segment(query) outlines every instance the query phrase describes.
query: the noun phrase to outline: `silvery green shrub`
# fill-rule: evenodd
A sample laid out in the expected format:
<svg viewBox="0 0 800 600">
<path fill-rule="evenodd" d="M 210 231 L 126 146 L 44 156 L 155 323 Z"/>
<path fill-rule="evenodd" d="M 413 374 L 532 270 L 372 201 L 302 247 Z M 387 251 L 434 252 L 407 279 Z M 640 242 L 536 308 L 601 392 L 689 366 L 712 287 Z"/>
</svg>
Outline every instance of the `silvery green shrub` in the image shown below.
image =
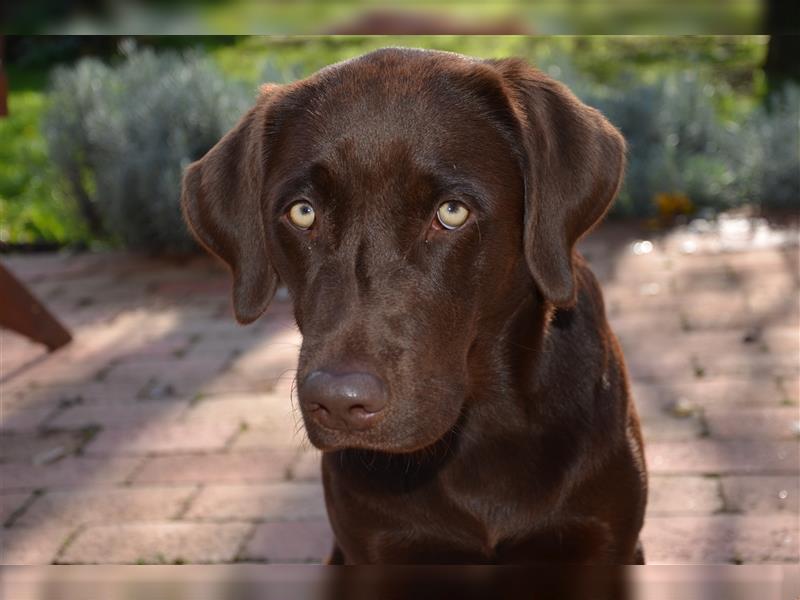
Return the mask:
<svg viewBox="0 0 800 600">
<path fill-rule="evenodd" d="M 128 247 L 159 251 L 184 251 L 193 245 L 179 213 L 180 178 L 185 165 L 203 155 L 254 101 L 255 90 L 228 81 L 207 58 L 194 54 L 184 55 L 129 49 L 124 61 L 114 67 L 89 58 L 54 73 L 45 128 L 51 157 L 64 174 L 77 201 L 98 215 L 106 231 Z M 800 88 L 789 89 L 767 109 L 762 107 L 737 111 L 734 116 L 722 117 L 718 100 L 733 92 L 724 84 L 692 72 L 674 73 L 645 81 L 630 74 L 611 84 L 601 84 L 575 69 L 564 56 L 554 56 L 539 67 L 569 86 L 583 101 L 602 110 L 625 135 L 629 147 L 626 177 L 614 210 L 617 214 L 641 216 L 653 213 L 655 196 L 662 193 L 685 193 L 698 208 L 722 209 L 748 203 L 771 207 L 798 208 L 800 200 Z M 262 80 L 284 82 L 302 75 L 297 65 L 282 66 L 268 60 L 262 71 Z"/>
<path fill-rule="evenodd" d="M 785 88 L 768 106 L 761 106 L 753 115 L 748 125 L 749 140 L 742 140 L 743 151 L 747 153 L 749 145 L 757 151 L 756 157 L 750 156 L 751 171 L 755 184 L 760 190 L 763 203 L 767 206 L 784 209 L 790 208 L 796 210 L 800 208 L 800 85 Z"/>
<path fill-rule="evenodd" d="M 586 75 L 576 71 L 566 58 L 557 56 L 541 68 L 567 84 L 584 102 L 601 110 L 623 132 L 628 144 L 628 162 L 625 179 L 614 209 L 617 214 L 644 216 L 655 211 L 654 198 L 661 193 L 679 193 L 687 195 L 697 207 L 718 210 L 745 204 L 753 204 L 771 208 L 800 208 L 800 87 L 796 86 L 787 90 L 767 108 L 762 104 L 750 109 L 739 109 L 734 116 L 724 117 L 718 107 L 719 99 L 734 93 L 725 84 L 694 72 L 678 72 L 646 82 L 629 76 L 609 85 L 595 83 Z"/>
<path fill-rule="evenodd" d="M 113 67 L 93 59 L 83 59 L 71 68 L 58 69 L 53 76 L 49 108 L 44 124 L 50 155 L 70 182 L 74 194 L 90 204 L 99 215 L 106 232 L 128 247 L 156 251 L 183 251 L 192 248 L 192 241 L 182 220 L 179 207 L 180 182 L 184 167 L 204 154 L 235 122 L 253 101 L 256 92 L 226 80 L 208 60 L 200 56 L 132 50 L 122 63 Z"/>
<path fill-rule="evenodd" d="M 741 151 L 735 146 L 735 130 L 719 118 L 714 103 L 714 95 L 721 92 L 710 84 L 699 81 L 693 73 L 680 73 L 645 84 L 640 83 L 602 95 L 597 100 L 597 104 L 620 129 L 628 142 L 628 168 L 618 204 L 618 212 L 639 215 L 646 214 L 653 209 L 653 198 L 660 193 L 684 193 L 698 206 L 721 208 L 743 203 L 737 179 Z"/>
</svg>

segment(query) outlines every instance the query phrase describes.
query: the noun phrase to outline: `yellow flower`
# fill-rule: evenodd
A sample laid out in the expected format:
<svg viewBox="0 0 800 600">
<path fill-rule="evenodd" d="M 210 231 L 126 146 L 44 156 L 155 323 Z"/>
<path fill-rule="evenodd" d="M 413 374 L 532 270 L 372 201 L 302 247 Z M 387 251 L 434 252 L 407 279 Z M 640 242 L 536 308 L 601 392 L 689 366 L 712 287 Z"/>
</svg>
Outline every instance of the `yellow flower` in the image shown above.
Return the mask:
<svg viewBox="0 0 800 600">
<path fill-rule="evenodd" d="M 655 196 L 654 202 L 658 210 L 659 215 L 663 218 L 670 218 L 679 215 L 684 215 L 693 213 L 695 208 L 688 196 L 682 193 L 675 192 L 671 193 L 660 193 Z"/>
</svg>

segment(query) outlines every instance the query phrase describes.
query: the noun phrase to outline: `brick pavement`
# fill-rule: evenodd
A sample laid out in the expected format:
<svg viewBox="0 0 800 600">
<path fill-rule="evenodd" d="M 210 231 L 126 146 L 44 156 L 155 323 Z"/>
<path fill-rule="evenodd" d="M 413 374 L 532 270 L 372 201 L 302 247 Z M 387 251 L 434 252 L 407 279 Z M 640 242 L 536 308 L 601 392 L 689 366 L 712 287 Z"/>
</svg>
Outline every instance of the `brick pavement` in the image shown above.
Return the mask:
<svg viewBox="0 0 800 600">
<path fill-rule="evenodd" d="M 75 342 L 54 355 L 10 333 L 2 332 L 2 412 L 0 420 L 0 505 L 2 564 L 46 563 L 319 562 L 331 545 L 320 485 L 319 456 L 307 443 L 291 400 L 293 370 L 300 341 L 286 297 L 279 297 L 259 323 L 243 329 L 230 318 L 227 274 L 205 257 L 179 262 L 109 252 L 105 254 L 16 256 L 3 259 L 74 331 Z M 607 223 L 584 243 L 584 250 L 603 283 L 609 317 L 625 349 L 646 437 L 652 489 L 644 539 L 650 563 L 795 562 L 799 559 L 798 446 L 800 431 L 800 328 L 797 229 L 763 232 L 751 239 L 684 227 L 652 238 L 652 248 L 634 244 L 643 234 L 628 226 Z"/>
</svg>

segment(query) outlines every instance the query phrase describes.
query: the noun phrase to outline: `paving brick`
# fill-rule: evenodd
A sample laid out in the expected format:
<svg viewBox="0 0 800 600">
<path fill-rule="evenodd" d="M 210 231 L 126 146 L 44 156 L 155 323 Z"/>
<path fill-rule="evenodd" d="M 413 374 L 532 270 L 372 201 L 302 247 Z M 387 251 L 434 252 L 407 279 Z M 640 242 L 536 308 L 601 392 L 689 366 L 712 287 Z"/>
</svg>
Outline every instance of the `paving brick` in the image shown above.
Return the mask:
<svg viewBox="0 0 800 600">
<path fill-rule="evenodd" d="M 23 492 L 15 493 L 0 493 L 0 526 L 6 523 L 10 518 L 13 515 L 28 502 L 32 494 L 28 492 Z"/>
<path fill-rule="evenodd" d="M 781 392 L 784 405 L 785 404 L 800 405 L 800 378 L 779 378 L 779 388 Z"/>
<path fill-rule="evenodd" d="M 615 255 L 610 263 L 604 264 L 605 260 L 609 255 L 609 244 L 617 241 L 607 239 L 604 247 L 597 247 L 590 251 L 590 263 L 593 270 L 597 269 L 597 274 L 605 279 L 604 283 L 622 285 L 629 287 L 639 284 L 665 280 L 672 276 L 671 269 L 662 253 L 658 251 L 657 246 L 650 254 L 634 255 L 631 251 L 631 246 L 627 245 L 622 251 Z M 586 239 L 587 244 L 597 243 L 597 237 L 593 235 Z"/>
<path fill-rule="evenodd" d="M 2 403 L 3 411 L 8 410 L 54 409 L 61 404 L 60 394 L 51 393 L 47 394 L 40 393 L 40 388 L 33 386 L 29 383 L 23 384 L 18 384 L 16 379 L 2 382 Z"/>
<path fill-rule="evenodd" d="M 140 386 L 120 385 L 111 385 L 99 382 L 89 381 L 71 385 L 57 386 L 42 386 L 26 387 L 11 395 L 5 394 L 3 400 L 4 408 L 11 409 L 22 409 L 53 408 L 64 405 L 72 405 L 77 403 L 128 404 L 135 401 Z"/>
<path fill-rule="evenodd" d="M 262 485 L 206 486 L 195 499 L 186 515 L 190 519 L 213 520 L 303 520 L 325 518 L 326 514 L 322 486 L 317 482 L 280 482 Z"/>
<path fill-rule="evenodd" d="M 640 338 L 635 340 L 620 339 L 625 356 L 628 372 L 632 378 L 645 380 L 666 381 L 686 380 L 691 381 L 696 377 L 691 357 L 684 347 L 670 351 L 649 342 L 645 342 Z"/>
<path fill-rule="evenodd" d="M 680 294 L 690 292 L 709 292 L 715 294 L 723 294 L 740 289 L 741 283 L 726 257 L 697 255 L 686 260 L 675 260 L 672 268 L 675 290 Z"/>
<path fill-rule="evenodd" d="M 5 462 L 46 463 L 68 455 L 83 445 L 86 439 L 86 433 L 79 431 L 48 431 L 46 432 L 24 432 L 20 433 L 4 432 L 0 437 L 0 460 Z"/>
<path fill-rule="evenodd" d="M 677 311 L 661 314 L 656 318 L 648 311 L 627 311 L 613 316 L 609 315 L 609 322 L 613 331 L 624 344 L 640 338 L 648 338 L 654 340 L 658 340 L 671 337 L 683 331 L 680 315 Z"/>
<path fill-rule="evenodd" d="M 649 469 L 652 473 L 667 474 L 695 474 L 734 473 L 739 474 L 756 473 L 789 474 L 796 473 L 800 467 L 800 446 L 795 441 L 721 440 L 701 439 L 690 444 L 674 441 L 649 443 L 645 449 Z"/>
<path fill-rule="evenodd" d="M 237 425 L 245 423 L 251 426 L 262 426 L 285 427 L 293 422 L 293 413 L 290 400 L 281 394 L 239 394 L 216 395 L 202 399 L 193 405 L 191 410 L 186 414 L 186 419 L 195 422 L 211 421 L 216 422 L 231 422 Z"/>
<path fill-rule="evenodd" d="M 193 486 L 175 486 L 167 487 L 141 487 L 100 488 L 76 490 L 48 491 L 37 497 L 16 522 L 15 525 L 34 525 L 38 523 L 62 526 L 73 526 L 98 523 L 107 523 L 148 520 L 166 520 L 176 517 L 192 493 L 197 489 Z"/>
<path fill-rule="evenodd" d="M 715 438 L 788 439 L 800 439 L 800 413 L 796 407 L 769 407 L 741 409 L 727 409 L 714 407 L 705 409 L 704 413 L 706 422 L 711 436 Z"/>
<path fill-rule="evenodd" d="M 205 380 L 199 384 L 196 390 L 196 396 L 203 398 L 211 396 L 238 394 L 260 394 L 265 395 L 270 394 L 275 390 L 278 380 L 273 378 L 267 378 L 257 381 L 251 380 L 241 374 L 230 371 L 226 371 Z"/>
<path fill-rule="evenodd" d="M 614 319 L 633 312 L 656 311 L 668 313 L 677 312 L 678 306 L 677 299 L 670 289 L 668 282 L 656 278 L 652 281 L 647 281 L 632 283 L 602 285 L 607 314 Z"/>
<path fill-rule="evenodd" d="M 647 518 L 642 537 L 648 564 L 741 563 L 796 562 L 800 559 L 800 548 L 798 544 L 798 534 L 800 523 L 796 515 L 757 516 L 714 515 L 710 516 L 673 516 Z"/>
<path fill-rule="evenodd" d="M 252 326 L 244 327 L 237 323 L 229 306 L 230 296 L 226 294 L 220 301 L 225 308 L 223 315 L 218 309 L 215 315 L 188 315 L 181 324 L 181 331 L 197 337 L 202 335 L 202 339 L 214 339 L 218 340 L 227 339 L 241 340 L 252 343 L 252 339 L 255 335 L 256 329 Z M 229 358 L 213 352 L 204 354 L 210 358 Z"/>
<path fill-rule="evenodd" d="M 204 383 L 198 389 L 199 395 L 212 395 L 224 393 L 259 393 L 266 394 L 289 390 L 293 388 L 296 365 L 296 357 L 291 364 L 284 362 L 277 366 L 266 366 L 262 369 L 253 368 L 252 370 L 243 371 L 230 368 Z M 289 394 L 284 394 L 284 398 L 289 398 Z"/>
<path fill-rule="evenodd" d="M 297 360 L 302 338 L 297 328 L 287 325 L 261 340 L 258 344 L 248 348 L 230 363 L 230 369 L 236 372 L 261 377 L 277 377 L 283 374 L 288 370 L 294 370 L 297 365 Z"/>
<path fill-rule="evenodd" d="M 797 275 L 793 273 L 793 263 L 796 264 L 797 259 L 793 256 L 792 249 L 784 248 L 771 248 L 765 249 L 756 248 L 743 252 L 729 253 L 726 257 L 726 261 L 739 275 L 749 273 L 760 279 L 764 274 L 785 271 L 793 275 L 791 279 L 796 280 Z"/>
<path fill-rule="evenodd" d="M 284 479 L 295 455 L 295 451 L 283 450 L 273 450 L 266 452 L 242 452 L 165 456 L 150 457 L 133 480 L 137 483 L 251 483 L 275 481 Z"/>
<path fill-rule="evenodd" d="M 785 512 L 792 514 L 800 514 L 800 475 L 796 474 L 785 476 L 731 476 L 720 479 L 727 510 L 736 512 L 755 513 L 762 513 Z"/>
<path fill-rule="evenodd" d="M 726 353 L 707 353 L 697 350 L 692 351 L 694 362 L 702 368 L 705 376 L 711 378 L 721 376 L 732 376 L 740 379 L 765 378 L 780 376 L 795 377 L 800 373 L 800 365 L 796 356 L 792 356 L 788 354 L 777 354 L 761 351 L 742 350 L 736 347 L 735 351 L 730 351 Z"/>
<path fill-rule="evenodd" d="M 198 336 L 202 338 L 190 345 L 187 349 L 184 355 L 184 359 L 188 361 L 198 360 L 206 360 L 210 358 L 223 359 L 223 364 L 228 364 L 232 358 L 246 350 L 251 339 L 249 335 L 244 334 L 232 336 Z"/>
<path fill-rule="evenodd" d="M 308 450 L 297 453 L 299 454 L 291 466 L 290 473 L 291 480 L 317 480 L 321 479 L 321 452 L 314 450 Z"/>
<path fill-rule="evenodd" d="M 232 444 L 232 450 L 247 450 L 281 448 L 296 449 L 306 449 L 310 447 L 302 422 L 296 424 L 290 420 L 281 426 L 273 425 L 268 426 L 250 427 L 240 433 Z"/>
<path fill-rule="evenodd" d="M 46 407 L 26 409 L 22 408 L 10 409 L 3 406 L 0 412 L 0 434 L 4 434 L 10 432 L 26 432 L 34 430 L 49 419 L 56 411 L 56 407 Z"/>
<path fill-rule="evenodd" d="M 47 354 L 47 349 L 40 344 L 35 343 L 22 336 L 8 330 L 3 330 L 2 334 L 2 368 L 0 371 L 3 377 L 7 377 L 14 373 L 18 372 L 24 368 L 33 364 L 35 361 L 43 359 Z"/>
<path fill-rule="evenodd" d="M 85 451 L 88 455 L 105 454 L 143 454 L 156 453 L 219 450 L 223 449 L 228 441 L 232 439 L 239 429 L 237 425 L 229 423 L 182 423 L 154 421 L 150 423 L 142 423 L 104 429 L 86 446 Z"/>
<path fill-rule="evenodd" d="M 655 476 L 650 478 L 647 511 L 648 516 L 659 515 L 707 514 L 717 512 L 723 509 L 723 503 L 718 478 L 694 476 Z"/>
<path fill-rule="evenodd" d="M 54 487 L 70 487 L 114 484 L 124 482 L 141 462 L 140 459 L 117 457 L 94 458 L 80 457 L 68 457 L 50 464 L 34 465 L 23 463 L 0 464 L 0 486 L 3 491 L 35 489 Z"/>
<path fill-rule="evenodd" d="M 781 406 L 785 399 L 785 395 L 774 378 L 741 379 L 729 378 L 699 379 L 689 382 L 654 383 L 634 380 L 632 384 L 632 393 L 637 406 L 644 410 L 655 407 L 671 412 L 676 404 L 694 408 L 711 407 L 744 407 Z"/>
<path fill-rule="evenodd" d="M 800 357 L 800 331 L 795 327 L 789 327 L 785 326 L 768 326 L 764 328 L 761 334 L 761 339 L 763 343 L 769 350 L 772 354 L 786 353 L 794 357 Z"/>
<path fill-rule="evenodd" d="M 749 310 L 757 319 L 767 321 L 779 318 L 783 324 L 797 325 L 800 318 L 800 304 L 796 301 L 798 296 L 798 286 L 786 279 L 780 279 L 774 275 L 756 282 L 747 288 L 745 292 Z"/>
<path fill-rule="evenodd" d="M 165 337 L 143 342 L 132 347 L 113 353 L 114 362 L 118 364 L 152 363 L 154 362 L 166 365 L 174 361 L 182 360 L 191 343 L 191 336 L 184 333 L 176 333 Z"/>
<path fill-rule="evenodd" d="M 241 559 L 255 561 L 264 561 L 272 563 L 320 563 L 327 559 L 333 547 L 333 534 L 326 519 L 314 521 L 284 522 L 263 523 L 257 526 L 254 534 L 247 544 L 242 554 Z"/>
<path fill-rule="evenodd" d="M 51 564 L 55 559 L 58 552 L 73 532 L 73 528 L 63 527 L 34 526 L 36 527 L 24 527 L 0 528 L 0 565 L 42 565 Z"/>
<path fill-rule="evenodd" d="M 684 324 L 690 330 L 694 330 L 747 327 L 753 323 L 753 315 L 749 310 L 744 294 L 736 291 L 725 294 L 724 302 L 720 302 L 720 293 L 716 291 L 695 291 L 689 292 L 684 292 L 679 295 Z"/>
<path fill-rule="evenodd" d="M 104 358 L 76 363 L 57 358 L 54 354 L 49 354 L 14 376 L 15 385 L 40 385 L 57 386 L 74 385 L 93 378 L 109 361 Z"/>
<path fill-rule="evenodd" d="M 641 420 L 644 438 L 646 442 L 654 441 L 675 440 L 690 441 L 704 435 L 704 426 L 700 418 L 696 415 L 690 415 L 681 417 L 664 413 L 660 415 L 652 414 L 643 414 Z"/>
<path fill-rule="evenodd" d="M 136 362 L 116 365 L 105 374 L 103 381 L 110 384 L 126 384 L 132 386 L 144 387 L 149 382 L 157 382 L 174 390 L 175 395 L 190 398 L 194 397 L 202 386 L 220 374 L 224 365 L 224 357 L 190 361 L 184 360 L 171 362 L 168 368 L 164 368 L 158 363 L 146 363 Z"/>
<path fill-rule="evenodd" d="M 693 330 L 684 332 L 675 340 L 682 342 L 685 346 L 685 350 L 701 357 L 707 356 L 712 358 L 718 356 L 757 356 L 766 354 L 768 349 L 764 341 L 757 336 L 754 337 L 754 329 L 750 327 L 737 328 L 714 330 Z"/>
<path fill-rule="evenodd" d="M 234 559 L 251 526 L 239 523 L 142 522 L 138 523 L 90 526 L 80 532 L 58 559 L 60 563 L 120 563 L 124 564 L 147 563 L 207 563 L 230 562 Z"/>
<path fill-rule="evenodd" d="M 49 426 L 57 428 L 73 428 L 94 425 L 105 427 L 142 426 L 153 422 L 164 423 L 174 421 L 186 413 L 190 405 L 189 400 L 165 402 L 152 402 L 132 400 L 126 403 L 103 403 L 81 404 L 69 407 L 60 412 L 57 416 L 48 422 Z"/>
</svg>

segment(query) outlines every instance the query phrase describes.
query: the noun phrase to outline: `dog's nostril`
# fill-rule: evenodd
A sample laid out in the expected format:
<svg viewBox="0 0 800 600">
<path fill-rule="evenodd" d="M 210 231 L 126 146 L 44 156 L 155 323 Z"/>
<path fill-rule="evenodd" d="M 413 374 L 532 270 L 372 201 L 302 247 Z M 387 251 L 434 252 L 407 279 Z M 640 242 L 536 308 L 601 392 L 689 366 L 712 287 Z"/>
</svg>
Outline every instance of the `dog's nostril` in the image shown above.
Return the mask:
<svg viewBox="0 0 800 600">
<path fill-rule="evenodd" d="M 357 417 L 363 416 L 367 416 L 378 411 L 370 410 L 362 405 L 356 405 L 349 408 L 350 413 Z"/>
<path fill-rule="evenodd" d="M 371 427 L 376 421 L 376 416 L 385 408 L 387 401 L 386 389 L 381 379 L 370 373 L 361 372 L 343 373 L 332 373 L 325 371 L 315 371 L 305 378 L 299 388 L 299 398 L 302 405 L 310 415 L 326 427 L 347 430 L 362 430 Z"/>
</svg>

